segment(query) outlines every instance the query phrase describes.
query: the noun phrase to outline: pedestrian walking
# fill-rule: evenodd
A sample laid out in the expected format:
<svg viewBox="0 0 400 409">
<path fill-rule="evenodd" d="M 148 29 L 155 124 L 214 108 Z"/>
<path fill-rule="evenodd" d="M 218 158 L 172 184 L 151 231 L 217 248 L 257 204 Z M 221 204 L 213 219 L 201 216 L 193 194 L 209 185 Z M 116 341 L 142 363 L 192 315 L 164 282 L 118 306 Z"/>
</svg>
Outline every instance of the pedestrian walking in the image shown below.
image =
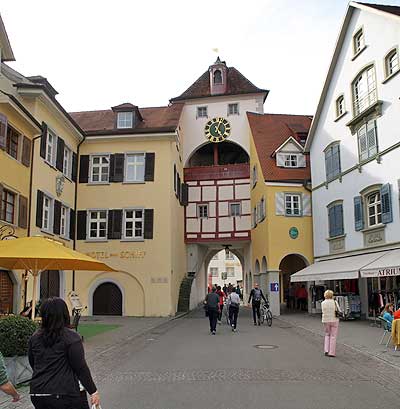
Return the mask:
<svg viewBox="0 0 400 409">
<path fill-rule="evenodd" d="M 237 320 L 239 312 L 240 299 L 239 295 L 235 292 L 231 292 L 228 297 L 228 301 L 229 321 L 233 332 L 236 332 L 237 326 Z"/>
<path fill-rule="evenodd" d="M 296 298 L 297 296 L 297 304 L 298 302 L 297 308 L 302 311 L 306 311 L 307 309 L 307 305 L 308 293 L 306 289 L 304 283 L 299 289 L 298 287 Z"/>
<path fill-rule="evenodd" d="M 325 300 L 321 303 L 322 311 L 322 322 L 324 325 L 325 332 L 324 347 L 325 356 L 336 357 L 336 344 L 338 332 L 339 324 L 339 320 L 338 316 L 341 314 L 341 310 L 337 302 L 333 298 L 334 294 L 332 290 L 326 290 L 324 294 Z"/>
<path fill-rule="evenodd" d="M 225 295 L 227 296 L 228 294 L 228 288 L 226 284 L 224 284 L 223 289 L 222 289 Z"/>
<path fill-rule="evenodd" d="M 46 300 L 41 307 L 42 324 L 40 329 L 33 334 L 29 341 L 28 356 L 33 372 L 30 388 L 31 400 L 36 409 L 79 409 L 83 407 L 80 393 L 79 380 L 90 396 L 91 404 L 97 407 L 100 403 L 99 395 L 84 357 L 84 351 L 80 335 L 69 328 L 70 322 L 70 316 L 66 303 L 57 296 Z"/>
<path fill-rule="evenodd" d="M 221 286 L 217 286 L 217 290 L 216 292 L 219 297 L 219 303 L 218 320 L 218 324 L 220 324 L 221 326 L 222 320 L 222 316 L 224 305 L 224 300 L 226 297 L 225 293 L 221 290 Z"/>
<path fill-rule="evenodd" d="M 207 294 L 204 303 L 207 309 L 210 326 L 210 333 L 215 336 L 216 332 L 217 321 L 219 310 L 219 304 L 220 298 L 216 292 L 216 288 L 214 287 L 213 286 L 211 293 Z"/>
<path fill-rule="evenodd" d="M 4 361 L 3 356 L 0 351 L 0 390 L 12 397 L 12 402 L 17 402 L 20 400 L 20 396 L 13 384 L 9 381 Z"/>
<path fill-rule="evenodd" d="M 250 295 L 248 302 L 252 301 L 252 308 L 254 325 L 261 325 L 260 320 L 261 315 L 260 310 L 261 300 L 263 299 L 267 304 L 267 301 L 262 291 L 259 287 L 258 283 L 255 283 L 254 288 L 251 290 Z"/>
</svg>

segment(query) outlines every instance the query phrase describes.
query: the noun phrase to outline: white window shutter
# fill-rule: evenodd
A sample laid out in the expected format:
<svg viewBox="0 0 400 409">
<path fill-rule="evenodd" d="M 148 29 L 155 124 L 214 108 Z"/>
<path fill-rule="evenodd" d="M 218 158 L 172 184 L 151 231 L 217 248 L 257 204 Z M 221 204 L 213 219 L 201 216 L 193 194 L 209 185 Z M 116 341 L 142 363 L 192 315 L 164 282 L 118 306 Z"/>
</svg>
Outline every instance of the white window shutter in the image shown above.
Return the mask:
<svg viewBox="0 0 400 409">
<path fill-rule="evenodd" d="M 285 206 L 284 199 L 285 197 L 283 192 L 277 192 L 275 195 L 275 207 L 276 215 L 280 215 L 284 216 L 285 214 Z"/>
<path fill-rule="evenodd" d="M 285 165 L 285 155 L 281 153 L 277 153 L 276 158 L 278 168 L 279 167 L 284 167 Z"/>
<path fill-rule="evenodd" d="M 266 201 L 264 197 L 264 200 L 262 202 L 263 209 L 262 210 L 263 218 L 267 217 L 266 216 Z"/>
<path fill-rule="evenodd" d="M 302 167 L 300 168 L 306 167 L 306 158 L 304 154 L 299 154 L 298 157 L 298 167 Z"/>
<path fill-rule="evenodd" d="M 302 194 L 303 216 L 310 216 L 312 215 L 311 206 L 311 195 L 307 193 L 304 193 Z"/>
</svg>

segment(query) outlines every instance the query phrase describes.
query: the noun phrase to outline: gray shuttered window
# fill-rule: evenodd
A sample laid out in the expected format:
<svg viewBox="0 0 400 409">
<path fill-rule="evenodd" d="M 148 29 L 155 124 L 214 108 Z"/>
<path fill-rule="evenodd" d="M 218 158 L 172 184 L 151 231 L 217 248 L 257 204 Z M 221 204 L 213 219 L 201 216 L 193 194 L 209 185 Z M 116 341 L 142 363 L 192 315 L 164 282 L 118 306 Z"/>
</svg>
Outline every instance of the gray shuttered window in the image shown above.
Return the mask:
<svg viewBox="0 0 400 409">
<path fill-rule="evenodd" d="M 122 210 L 118 209 L 113 209 L 115 210 L 109 210 L 108 213 L 108 239 L 121 239 L 122 235 Z"/>
<path fill-rule="evenodd" d="M 71 209 L 70 208 L 70 213 L 69 218 L 70 216 L 69 223 L 69 238 L 72 240 L 74 240 L 75 236 L 75 210 Z"/>
<path fill-rule="evenodd" d="M 110 174 L 109 178 L 110 182 L 123 182 L 124 180 L 124 167 L 125 155 L 122 153 L 115 153 L 117 154 L 110 155 Z"/>
<path fill-rule="evenodd" d="M 61 172 L 63 172 L 64 158 L 64 151 L 65 143 L 63 139 L 59 137 L 57 139 L 57 144 L 56 163 L 56 168 Z"/>
<path fill-rule="evenodd" d="M 19 205 L 18 214 L 19 212 L 18 221 L 18 226 L 24 229 L 28 228 L 27 227 L 28 205 L 28 199 L 20 194 L 19 199 Z"/>
<path fill-rule="evenodd" d="M 147 239 L 153 239 L 153 235 L 154 217 L 154 209 L 145 209 L 144 231 L 144 238 Z"/>
<path fill-rule="evenodd" d="M 344 234 L 343 211 L 343 205 L 341 204 L 337 204 L 328 208 L 329 228 L 329 237 L 336 237 Z"/>
<path fill-rule="evenodd" d="M 391 187 L 389 183 L 382 186 L 380 192 L 381 197 L 382 215 L 382 223 L 387 224 L 393 222 L 392 206 L 391 191 Z"/>
<path fill-rule="evenodd" d="M 340 144 L 335 144 L 328 147 L 325 151 L 325 159 L 326 177 L 327 181 L 333 180 L 336 177 L 341 174 L 340 151 Z"/>
<path fill-rule="evenodd" d="M 79 176 L 79 183 L 88 183 L 89 177 L 89 155 L 81 155 L 80 157 Z"/>
<path fill-rule="evenodd" d="M 42 228 L 43 218 L 43 207 L 44 195 L 42 191 L 38 190 L 37 193 L 36 213 L 36 226 L 40 228 Z"/>
<path fill-rule="evenodd" d="M 58 235 L 60 232 L 61 212 L 61 202 L 57 201 L 59 200 L 54 200 L 53 222 L 53 233 Z"/>
<path fill-rule="evenodd" d="M 362 230 L 364 228 L 363 201 L 361 196 L 356 196 L 358 197 L 354 197 L 354 212 L 355 230 L 358 231 Z"/>
<path fill-rule="evenodd" d="M 0 149 L 5 150 L 6 148 L 7 129 L 8 125 L 7 117 L 5 115 L 1 114 L 0 115 Z"/>
<path fill-rule="evenodd" d="M 145 181 L 154 181 L 155 160 L 155 153 L 146 153 L 145 158 Z"/>
<path fill-rule="evenodd" d="M 23 136 L 22 149 L 22 155 L 21 160 L 22 164 L 28 167 L 30 166 L 31 158 L 32 143 L 30 139 L 25 136 Z"/>
<path fill-rule="evenodd" d="M 77 224 L 76 222 L 77 230 L 77 240 L 86 240 L 87 236 L 87 211 L 85 210 L 79 210 L 77 213 Z"/>
<path fill-rule="evenodd" d="M 42 131 L 40 143 L 40 155 L 44 160 L 46 157 L 46 148 L 47 140 L 48 128 L 46 123 L 44 122 L 42 122 Z"/>
</svg>

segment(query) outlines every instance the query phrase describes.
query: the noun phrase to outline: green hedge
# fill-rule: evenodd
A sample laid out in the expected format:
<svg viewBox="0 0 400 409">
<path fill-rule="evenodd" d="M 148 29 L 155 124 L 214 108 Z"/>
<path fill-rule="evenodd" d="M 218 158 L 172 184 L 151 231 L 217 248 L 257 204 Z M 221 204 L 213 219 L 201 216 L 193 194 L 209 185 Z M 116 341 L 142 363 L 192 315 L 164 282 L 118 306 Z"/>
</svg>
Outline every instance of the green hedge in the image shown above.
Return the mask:
<svg viewBox="0 0 400 409">
<path fill-rule="evenodd" d="M 14 316 L 12 315 L 7 317 L 0 319 L 0 350 L 5 357 L 20 356 L 27 355 L 28 347 L 28 340 L 38 327 L 38 325 L 29 319 L 21 316 Z"/>
</svg>

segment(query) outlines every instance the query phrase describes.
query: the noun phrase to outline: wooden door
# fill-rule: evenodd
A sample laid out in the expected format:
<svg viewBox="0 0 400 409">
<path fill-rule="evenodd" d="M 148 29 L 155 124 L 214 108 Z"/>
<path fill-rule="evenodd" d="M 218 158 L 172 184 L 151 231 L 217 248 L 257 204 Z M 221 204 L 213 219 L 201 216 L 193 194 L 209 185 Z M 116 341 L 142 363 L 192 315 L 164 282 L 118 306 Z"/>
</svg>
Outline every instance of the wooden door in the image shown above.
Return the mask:
<svg viewBox="0 0 400 409">
<path fill-rule="evenodd" d="M 93 315 L 113 315 L 122 316 L 122 295 L 121 291 L 118 286 L 112 283 L 108 282 L 102 284 L 98 286 L 93 295 Z"/>
</svg>

